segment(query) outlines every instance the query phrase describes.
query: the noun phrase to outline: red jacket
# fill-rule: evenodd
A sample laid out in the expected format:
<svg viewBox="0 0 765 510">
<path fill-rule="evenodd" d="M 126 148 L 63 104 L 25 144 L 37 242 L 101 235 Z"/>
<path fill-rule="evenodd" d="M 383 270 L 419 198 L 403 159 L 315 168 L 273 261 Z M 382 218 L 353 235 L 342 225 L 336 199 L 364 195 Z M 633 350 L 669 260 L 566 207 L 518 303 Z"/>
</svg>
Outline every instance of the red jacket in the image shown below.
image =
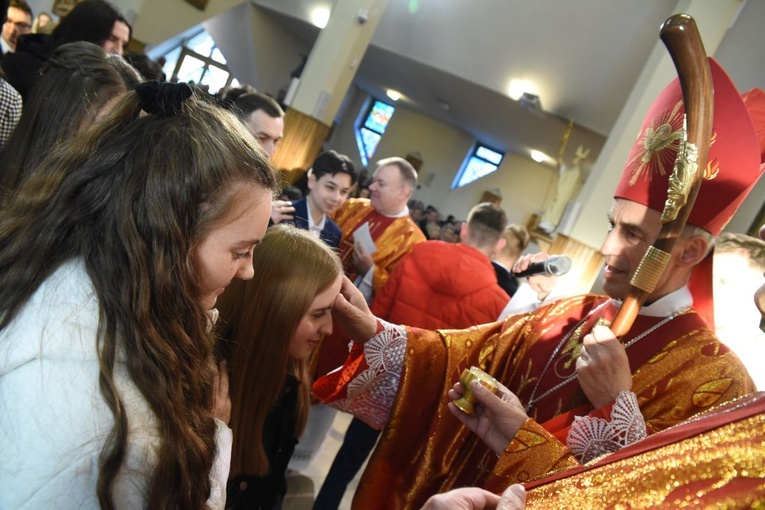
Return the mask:
<svg viewBox="0 0 765 510">
<path fill-rule="evenodd" d="M 507 293 L 498 285 L 495 271 L 488 257 L 474 248 L 463 244 L 448 243 L 440 241 L 429 241 L 415 245 L 410 253 L 399 262 L 392 272 L 388 281 L 377 293 L 371 306 L 371 311 L 378 317 L 389 322 L 427 329 L 462 329 L 472 326 L 496 321 L 499 315 L 510 299 Z"/>
</svg>

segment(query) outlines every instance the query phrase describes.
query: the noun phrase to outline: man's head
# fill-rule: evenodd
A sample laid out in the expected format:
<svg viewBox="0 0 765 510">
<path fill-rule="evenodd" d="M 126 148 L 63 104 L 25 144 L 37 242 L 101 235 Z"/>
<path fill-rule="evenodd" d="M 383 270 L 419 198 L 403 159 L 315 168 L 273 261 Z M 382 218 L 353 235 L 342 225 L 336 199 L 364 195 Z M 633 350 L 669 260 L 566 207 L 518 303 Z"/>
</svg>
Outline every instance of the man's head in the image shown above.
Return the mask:
<svg viewBox="0 0 765 510">
<path fill-rule="evenodd" d="M 439 238 L 444 242 L 455 243 L 460 243 L 460 232 L 462 223 L 461 221 L 459 227 L 458 224 L 448 222 L 442 225 Z"/>
<path fill-rule="evenodd" d="M 427 208 L 425 215 L 427 219 L 428 222 L 430 223 L 438 221 L 440 212 L 434 207 L 429 205 Z"/>
<path fill-rule="evenodd" d="M 392 157 L 378 161 L 378 166 L 373 175 L 373 179 L 369 187 L 371 205 L 381 214 L 392 216 L 403 211 L 417 184 L 417 172 L 409 162 L 399 157 Z"/>
<path fill-rule="evenodd" d="M 319 155 L 314 162 L 308 174 L 308 187 L 310 191 L 308 200 L 315 210 L 319 210 L 324 214 L 331 214 L 343 204 L 356 181 L 358 176 L 351 160 L 346 156 L 331 150 Z"/>
<path fill-rule="evenodd" d="M 630 281 L 644 254 L 657 237 L 661 228 L 661 213 L 644 205 L 626 199 L 615 199 L 608 216 L 609 220 L 609 232 L 600 250 L 605 258 L 604 283 L 603 288 L 608 295 L 617 299 L 624 299 L 630 287 Z M 712 244 L 714 239 L 712 235 L 690 224 L 678 239 L 672 251 L 670 260 L 650 299 L 654 300 L 685 285 L 694 267 L 703 260 Z"/>
<path fill-rule="evenodd" d="M 274 99 L 262 93 L 255 92 L 242 94 L 234 100 L 234 109 L 253 135 L 259 140 L 269 157 L 272 157 L 283 135 L 284 129 L 284 111 Z"/>
<path fill-rule="evenodd" d="M 760 176 L 761 149 L 755 125 L 765 124 L 765 119 L 753 119 L 749 112 L 756 112 L 765 105 L 765 96 L 760 92 L 751 96 L 752 104 L 746 103 L 722 68 L 710 58 L 710 66 L 714 88 L 714 122 L 707 167 L 698 169 L 704 175 L 695 207 L 691 210 L 686 228 L 673 248 L 669 262 L 657 285 L 648 298 L 648 303 L 679 288 L 688 283 L 694 298 L 694 304 L 706 319 L 711 323 L 711 257 L 706 257 L 714 239 L 731 218 Z M 675 79 L 659 96 L 649 110 L 629 157 L 614 195 L 615 201 L 608 216 L 611 228 L 601 250 L 606 262 L 604 290 L 614 298 L 626 297 L 630 279 L 647 248 L 652 245 L 661 228 L 661 215 L 667 196 L 668 182 L 679 148 L 685 113 L 679 81 Z"/>
<path fill-rule="evenodd" d="M 32 27 L 33 13 L 26 1 L 22 0 L 11 0 L 7 12 L 7 16 L 2 28 L 2 37 L 15 52 L 18 37 L 25 34 L 30 33 Z"/>
<path fill-rule="evenodd" d="M 54 46 L 59 46 L 70 42 L 83 41 L 89 42 L 99 45 L 107 52 L 123 55 L 130 40 L 132 32 L 132 28 L 123 15 L 113 5 L 103 0 L 85 0 L 80 2 L 63 18 L 53 31 Z"/>
<path fill-rule="evenodd" d="M 460 234 L 463 243 L 475 248 L 489 256 L 504 247 L 505 241 L 503 234 L 507 224 L 507 215 L 504 210 L 492 203 L 485 202 L 479 204 L 472 208 L 468 215 L 467 221 L 462 226 Z"/>
<path fill-rule="evenodd" d="M 409 209 L 410 217 L 414 222 L 418 223 L 423 218 L 425 214 L 424 209 L 424 204 L 420 201 L 415 199 L 411 199 L 407 204 Z"/>
</svg>

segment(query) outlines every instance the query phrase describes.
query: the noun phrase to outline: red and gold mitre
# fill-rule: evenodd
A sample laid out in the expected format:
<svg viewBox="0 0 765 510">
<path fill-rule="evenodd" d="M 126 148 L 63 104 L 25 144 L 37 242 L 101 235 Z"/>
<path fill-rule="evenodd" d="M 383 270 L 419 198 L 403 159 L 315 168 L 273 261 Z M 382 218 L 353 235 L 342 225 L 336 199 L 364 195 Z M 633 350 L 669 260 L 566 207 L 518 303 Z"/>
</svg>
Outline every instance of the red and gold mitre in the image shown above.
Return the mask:
<svg viewBox="0 0 765 510">
<path fill-rule="evenodd" d="M 765 111 L 765 97 L 760 90 L 748 93 L 750 101 L 745 102 L 724 70 L 710 57 L 710 63 L 714 92 L 713 126 L 707 166 L 695 205 L 687 222 L 703 228 L 717 236 L 728 223 L 762 173 L 760 144 L 755 124 L 762 130 L 765 118 L 753 120 L 748 109 Z M 646 116 L 639 135 L 632 149 L 614 196 L 636 202 L 658 211 L 663 211 L 667 195 L 668 181 L 672 171 L 682 136 L 684 109 L 679 79 L 675 79 L 658 97 Z"/>
</svg>

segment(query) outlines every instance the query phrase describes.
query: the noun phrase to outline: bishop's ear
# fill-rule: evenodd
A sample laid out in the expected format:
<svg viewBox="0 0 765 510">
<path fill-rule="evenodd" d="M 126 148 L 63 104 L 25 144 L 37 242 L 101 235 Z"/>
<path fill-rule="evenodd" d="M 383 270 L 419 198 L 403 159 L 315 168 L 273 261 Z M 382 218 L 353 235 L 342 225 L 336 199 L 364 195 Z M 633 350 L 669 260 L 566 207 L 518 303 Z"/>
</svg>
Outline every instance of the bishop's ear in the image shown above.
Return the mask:
<svg viewBox="0 0 765 510">
<path fill-rule="evenodd" d="M 697 236 L 693 236 L 691 237 L 678 239 L 677 243 L 680 247 L 680 251 L 677 260 L 678 263 L 685 266 L 693 266 L 701 262 L 706 256 L 709 250 L 709 244 L 704 238 Z"/>
</svg>

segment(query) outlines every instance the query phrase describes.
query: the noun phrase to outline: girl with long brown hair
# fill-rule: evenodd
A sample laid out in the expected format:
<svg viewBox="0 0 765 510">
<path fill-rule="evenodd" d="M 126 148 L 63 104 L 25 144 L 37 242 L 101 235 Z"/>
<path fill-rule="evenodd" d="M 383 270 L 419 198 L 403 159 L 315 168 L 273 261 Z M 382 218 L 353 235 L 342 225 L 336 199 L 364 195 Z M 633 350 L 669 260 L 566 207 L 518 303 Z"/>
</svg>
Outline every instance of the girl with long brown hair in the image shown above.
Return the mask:
<svg viewBox="0 0 765 510">
<path fill-rule="evenodd" d="M 276 177 L 257 143 L 233 116 L 192 96 L 189 86 L 153 83 L 124 95 L 102 122 L 59 147 L 43 163 L 48 171 L 30 173 L 0 216 L 0 508 L 149 508 L 174 509 L 223 508 L 228 467 L 227 427 L 213 416 L 216 369 L 209 311 L 231 279 L 252 277 L 251 253 L 266 230 Z"/>
<path fill-rule="evenodd" d="M 304 430 L 310 405 L 311 380 L 308 374 L 307 360 L 324 335 L 332 333 L 332 309 L 342 285 L 342 266 L 336 254 L 325 244 L 307 231 L 284 225 L 277 225 L 270 228 L 253 255 L 254 278 L 246 282 L 237 282 L 222 299 L 219 306 L 223 334 L 231 348 L 231 426 L 234 435 L 228 501 L 229 508 L 265 509 L 280 508 L 286 489 L 286 469 L 298 438 Z"/>
</svg>

